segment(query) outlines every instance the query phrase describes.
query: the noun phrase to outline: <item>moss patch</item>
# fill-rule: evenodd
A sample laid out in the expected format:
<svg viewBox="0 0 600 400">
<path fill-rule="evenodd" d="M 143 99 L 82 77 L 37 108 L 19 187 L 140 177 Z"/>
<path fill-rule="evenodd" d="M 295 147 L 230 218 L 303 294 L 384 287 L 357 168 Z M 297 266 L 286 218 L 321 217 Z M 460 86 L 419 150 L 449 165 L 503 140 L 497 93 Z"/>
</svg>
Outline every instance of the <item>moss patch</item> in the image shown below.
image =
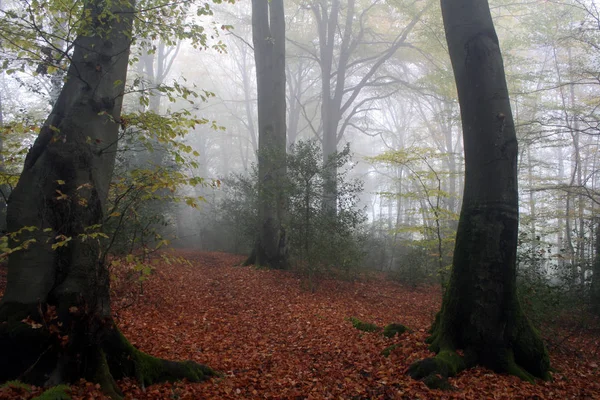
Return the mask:
<svg viewBox="0 0 600 400">
<path fill-rule="evenodd" d="M 393 323 L 388 325 L 383 328 L 383 335 L 386 337 L 391 338 L 395 336 L 396 334 L 400 335 L 409 330 L 407 327 L 401 324 L 395 323 Z"/>
<path fill-rule="evenodd" d="M 513 362 L 519 365 L 521 369 L 525 370 L 529 376 L 529 379 L 511 371 L 506 371 L 512 374 L 520 377 L 523 379 L 531 381 L 533 376 L 546 380 L 551 380 L 550 369 L 550 361 L 548 351 L 539 333 L 524 314 L 517 300 L 515 307 L 517 311 L 515 316 L 516 320 L 515 335 L 515 339 L 513 345 L 513 353 L 511 356 L 514 360 Z"/>
<path fill-rule="evenodd" d="M 447 377 L 451 377 L 466 369 L 467 365 L 462 357 L 458 355 L 455 351 L 449 350 L 443 350 L 435 357 L 426 359 L 413 363 L 409 368 L 408 375 L 415 379 L 421 380 L 429 387 L 433 389 L 442 389 L 447 390 L 453 388 L 446 380 Z"/>
<path fill-rule="evenodd" d="M 400 344 L 395 344 L 390 346 L 389 346 L 382 350 L 381 355 L 385 356 L 383 357 L 388 357 L 394 349 L 395 349 L 401 346 Z"/>
<path fill-rule="evenodd" d="M 353 317 L 350 317 L 349 320 L 352 323 L 353 327 L 359 330 L 366 332 L 376 332 L 381 331 L 382 328 L 381 328 L 376 325 L 372 323 L 367 323 L 362 321 L 357 318 Z"/>
<path fill-rule="evenodd" d="M 429 375 L 422 380 L 430 389 L 449 390 L 453 390 L 454 388 L 448 381 L 447 379 L 438 374 L 434 375 Z"/>
<path fill-rule="evenodd" d="M 114 378 L 119 379 L 123 377 L 135 377 L 143 387 L 156 383 L 167 381 L 174 381 L 184 379 L 194 382 L 200 382 L 214 376 L 219 376 L 217 372 L 206 366 L 190 361 L 178 362 L 170 361 L 154 357 L 142 352 L 136 348 L 115 328 L 111 338 L 105 346 L 106 358 L 111 373 Z"/>
<path fill-rule="evenodd" d="M 27 384 L 17 380 L 6 381 L 2 386 L 1 384 L 0 388 L 11 388 L 20 389 L 24 390 L 28 392 L 31 392 L 31 386 Z"/>
<path fill-rule="evenodd" d="M 46 390 L 41 395 L 34 398 L 31 400 L 71 400 L 71 396 L 69 395 L 70 387 L 66 385 L 59 385 Z"/>
</svg>

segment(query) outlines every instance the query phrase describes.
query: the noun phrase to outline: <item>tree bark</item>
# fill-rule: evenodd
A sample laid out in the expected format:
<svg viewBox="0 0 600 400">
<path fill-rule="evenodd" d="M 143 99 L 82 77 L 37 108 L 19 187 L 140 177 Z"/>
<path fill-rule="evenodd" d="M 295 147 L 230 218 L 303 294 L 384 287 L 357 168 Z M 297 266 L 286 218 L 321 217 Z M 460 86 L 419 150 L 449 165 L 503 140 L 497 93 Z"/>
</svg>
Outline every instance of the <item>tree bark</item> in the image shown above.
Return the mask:
<svg viewBox="0 0 600 400">
<path fill-rule="evenodd" d="M 596 229 L 595 246 L 595 253 L 594 260 L 592 266 L 592 280 L 590 290 L 590 303 L 592 311 L 596 314 L 600 316 L 600 220 L 598 218 L 594 221 L 597 227 Z"/>
<path fill-rule="evenodd" d="M 193 363 L 173 363 L 151 357 L 133 348 L 119 332 L 111 317 L 108 267 L 103 263 L 98 240 L 83 236 L 93 232 L 92 226 L 102 224 L 115 158 L 124 86 L 126 80 L 135 1 L 108 2 L 97 0 L 85 2 L 83 34 L 77 38 L 66 82 L 51 112 L 27 156 L 21 177 L 9 200 L 7 223 L 10 233 L 28 228 L 12 242 L 12 247 L 29 242 L 29 248 L 14 252 L 9 256 L 6 292 L 0 304 L 0 352 L 3 358 L 0 368 L 0 381 L 16 379 L 43 386 L 72 382 L 82 378 L 99 383 L 112 398 L 121 397 L 114 380 L 125 376 L 136 377 L 144 384 L 170 379 L 185 378 L 199 380 L 214 373 L 207 368 Z"/>
<path fill-rule="evenodd" d="M 0 234 L 6 233 L 6 227 L 7 199 L 10 194 L 10 186 L 3 182 L 7 179 L 4 176 L 0 182 Z M 3 153 L 4 144 L 3 138 L 0 138 L 0 175 L 5 174 L 6 172 Z M 0 129 L 3 128 L 4 123 L 3 110 L 3 106 L 2 97 L 0 94 Z"/>
<path fill-rule="evenodd" d="M 450 376 L 471 365 L 479 364 L 500 372 L 506 372 L 530 381 L 535 377 L 548 378 L 549 360 L 547 351 L 540 337 L 522 312 L 516 293 L 516 250 L 518 235 L 517 144 L 500 49 L 487 1 L 475 0 L 441 0 L 442 12 L 448 45 L 457 87 L 462 119 L 465 154 L 465 188 L 456 241 L 452 273 L 441 310 L 432 328 L 432 349 L 438 353 L 435 358 L 423 360 L 412 365 L 408 373 L 416 379 L 426 378 L 426 383 L 436 383 L 436 374 Z M 463 348 L 465 356 L 461 357 L 455 352 Z"/>
<path fill-rule="evenodd" d="M 285 46 L 285 25 L 283 0 L 252 0 L 253 42 L 254 46 L 257 78 L 258 111 L 259 142 L 258 159 L 259 198 L 258 205 L 258 229 L 255 249 L 246 262 L 277 269 L 287 268 L 288 261 L 287 240 L 285 226 L 287 215 L 284 185 L 286 173 L 286 105 Z"/>
</svg>

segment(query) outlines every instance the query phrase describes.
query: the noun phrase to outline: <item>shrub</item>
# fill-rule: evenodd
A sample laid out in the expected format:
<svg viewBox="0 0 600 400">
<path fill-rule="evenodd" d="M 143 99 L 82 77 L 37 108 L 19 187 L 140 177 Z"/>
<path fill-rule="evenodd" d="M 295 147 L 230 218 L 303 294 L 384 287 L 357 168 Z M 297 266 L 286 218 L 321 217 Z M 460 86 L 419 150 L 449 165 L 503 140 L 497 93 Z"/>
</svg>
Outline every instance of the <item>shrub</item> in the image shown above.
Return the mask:
<svg viewBox="0 0 600 400">
<path fill-rule="evenodd" d="M 352 167 L 349 147 L 331 157 L 329 162 L 338 165 L 337 184 L 338 192 L 337 213 L 332 213 L 324 210 L 323 206 L 326 165 L 323 163 L 321 151 L 316 143 L 309 141 L 300 141 L 291 148 L 287 158 L 287 178 L 284 188 L 288 202 L 288 218 L 286 225 L 291 260 L 293 265 L 311 282 L 309 286 L 314 289 L 313 283 L 323 275 L 341 271 L 347 275 L 360 264 L 364 254 L 362 243 L 365 236 L 360 227 L 366 219 L 364 210 L 358 208 L 358 195 L 362 189 L 362 183 L 356 180 L 349 180 L 347 176 Z M 210 223 L 219 226 L 228 243 L 224 248 L 241 247 L 250 249 L 255 240 L 257 221 L 257 169 L 253 168 L 252 173 L 246 176 L 234 175 L 223 181 L 224 191 L 224 198 L 218 203 Z M 238 247 L 234 242 L 243 244 Z"/>
</svg>

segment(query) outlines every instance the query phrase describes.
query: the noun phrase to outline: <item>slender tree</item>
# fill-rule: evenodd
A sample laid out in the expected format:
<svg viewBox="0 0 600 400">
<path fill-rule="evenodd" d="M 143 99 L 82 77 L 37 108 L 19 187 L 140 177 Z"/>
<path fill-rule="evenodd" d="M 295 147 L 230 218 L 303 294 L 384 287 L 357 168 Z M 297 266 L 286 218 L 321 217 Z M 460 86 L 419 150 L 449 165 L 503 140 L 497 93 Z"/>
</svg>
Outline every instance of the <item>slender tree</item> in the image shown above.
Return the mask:
<svg viewBox="0 0 600 400">
<path fill-rule="evenodd" d="M 113 398 L 121 397 L 114 380 L 128 376 L 135 377 L 145 385 L 162 380 L 183 378 L 198 381 L 213 373 L 209 368 L 191 362 L 177 363 L 154 358 L 137 350 L 120 334 L 111 317 L 108 268 L 103 262 L 94 228 L 103 222 L 109 186 L 115 160 L 115 150 L 119 131 L 122 100 L 127 71 L 135 0 L 95 1 L 84 2 L 79 36 L 76 40 L 66 81 L 52 110 L 27 156 L 21 177 L 10 198 L 7 218 L 9 232 L 23 233 L 15 236 L 11 246 L 16 250 L 9 256 L 6 292 L 0 304 L 0 381 L 16 379 L 43 386 L 72 382 L 84 378 L 98 383 Z"/>
<path fill-rule="evenodd" d="M 407 39 L 424 12 L 430 6 L 431 0 L 407 24 L 401 33 L 389 44 L 382 42 L 383 48 L 379 54 L 358 57 L 358 50 L 366 45 L 372 48 L 378 43 L 377 35 L 370 37 L 371 30 L 365 27 L 364 21 L 368 19 L 370 11 L 374 8 L 377 2 L 371 3 L 359 11 L 355 0 L 344 2 L 337 0 L 314 0 L 309 5 L 315 17 L 318 35 L 318 52 L 309 51 L 319 64 L 321 72 L 321 121 L 322 127 L 323 161 L 329 165 L 326 190 L 324 197 L 323 206 L 335 215 L 337 207 L 337 184 L 335 163 L 327 160 L 337 152 L 337 146 L 352 118 L 362 111 L 364 105 L 370 100 L 387 96 L 379 93 L 372 98 L 361 99 L 361 94 L 369 89 L 380 89 L 386 86 L 391 86 L 394 82 L 385 83 L 376 76 L 379 70 L 402 46 L 409 46 Z M 352 72 L 359 69 L 363 74 L 352 83 Z"/>
<path fill-rule="evenodd" d="M 7 198 L 10 193 L 10 189 L 9 185 L 0 182 L 0 232 L 6 231 L 6 226 Z M 0 176 L 6 173 L 4 161 L 4 157 L 3 153 L 4 145 L 2 138 L 0 138 Z M 3 106 L 2 97 L 0 94 L 0 129 L 3 128 L 4 123 L 3 110 Z M 4 180 L 4 177 L 1 178 Z M 1 8 L 1 1 L 0 6 Z"/>
<path fill-rule="evenodd" d="M 253 41 L 254 46 L 257 80 L 259 141 L 258 160 L 258 181 L 259 190 L 257 239 L 254 251 L 246 262 L 275 268 L 285 268 L 287 264 L 287 250 L 285 224 L 286 216 L 286 202 L 283 187 L 286 171 L 286 122 L 285 25 L 283 0 L 252 0 L 252 11 Z"/>
<path fill-rule="evenodd" d="M 596 218 L 595 222 L 597 227 L 596 229 L 595 248 L 595 256 L 593 261 L 592 270 L 592 280 L 590 290 L 590 300 L 592 311 L 600 315 L 600 248 L 600 219 Z"/>
<path fill-rule="evenodd" d="M 516 252 L 518 231 L 517 143 L 500 49 L 487 1 L 477 0 L 442 0 L 441 5 L 448 46 L 456 82 L 461 112 L 465 153 L 465 188 L 455 247 L 452 273 L 441 310 L 432 328 L 432 348 L 438 355 L 434 358 L 419 361 L 411 366 L 408 373 L 415 378 L 426 378 L 428 383 L 434 383 L 436 374 L 449 377 L 469 365 L 480 364 L 499 372 L 508 372 L 530 381 L 535 377 L 548 378 L 549 358 L 543 342 L 523 313 L 516 294 Z M 464 349 L 464 357 L 458 356 L 457 349 Z"/>
</svg>

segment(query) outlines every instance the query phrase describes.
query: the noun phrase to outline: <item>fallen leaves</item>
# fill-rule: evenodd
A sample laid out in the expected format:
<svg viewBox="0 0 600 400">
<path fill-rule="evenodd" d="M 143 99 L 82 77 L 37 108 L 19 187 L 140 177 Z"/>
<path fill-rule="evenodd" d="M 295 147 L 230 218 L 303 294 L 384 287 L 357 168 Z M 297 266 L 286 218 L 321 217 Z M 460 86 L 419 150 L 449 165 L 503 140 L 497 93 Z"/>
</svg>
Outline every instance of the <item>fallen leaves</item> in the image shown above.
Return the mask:
<svg viewBox="0 0 600 400">
<path fill-rule="evenodd" d="M 407 367 L 413 362 L 432 355 L 425 344 L 427 330 L 440 306 L 441 293 L 437 288 L 410 289 L 377 277 L 357 282 L 333 280 L 323 282 L 315 294 L 302 290 L 300 279 L 290 272 L 265 270 L 237 266 L 244 258 L 225 254 L 178 251 L 176 255 L 185 257 L 192 262 L 158 265 L 139 293 L 139 286 L 133 285 L 130 293 L 120 292 L 114 302 L 117 322 L 125 335 L 137 347 L 155 356 L 178 360 L 192 359 L 223 372 L 223 377 L 197 384 L 182 382 L 160 384 L 143 389 L 133 379 L 118 382 L 128 399 L 483 399 L 531 399 L 600 398 L 600 373 L 597 359 L 579 359 L 572 354 L 553 353 L 552 364 L 556 371 L 553 382 L 542 382 L 532 385 L 511 376 L 499 375 L 480 367 L 465 371 L 449 381 L 457 390 L 445 392 L 428 389 L 425 385 L 406 376 Z M 382 327 L 393 322 L 405 325 L 412 330 L 388 339 L 379 332 L 369 333 L 353 329 L 350 316 Z M 73 399 L 101 398 L 93 385 L 83 382 L 74 386 Z M 393 345 L 388 357 L 381 354 L 383 350 Z"/>
</svg>

